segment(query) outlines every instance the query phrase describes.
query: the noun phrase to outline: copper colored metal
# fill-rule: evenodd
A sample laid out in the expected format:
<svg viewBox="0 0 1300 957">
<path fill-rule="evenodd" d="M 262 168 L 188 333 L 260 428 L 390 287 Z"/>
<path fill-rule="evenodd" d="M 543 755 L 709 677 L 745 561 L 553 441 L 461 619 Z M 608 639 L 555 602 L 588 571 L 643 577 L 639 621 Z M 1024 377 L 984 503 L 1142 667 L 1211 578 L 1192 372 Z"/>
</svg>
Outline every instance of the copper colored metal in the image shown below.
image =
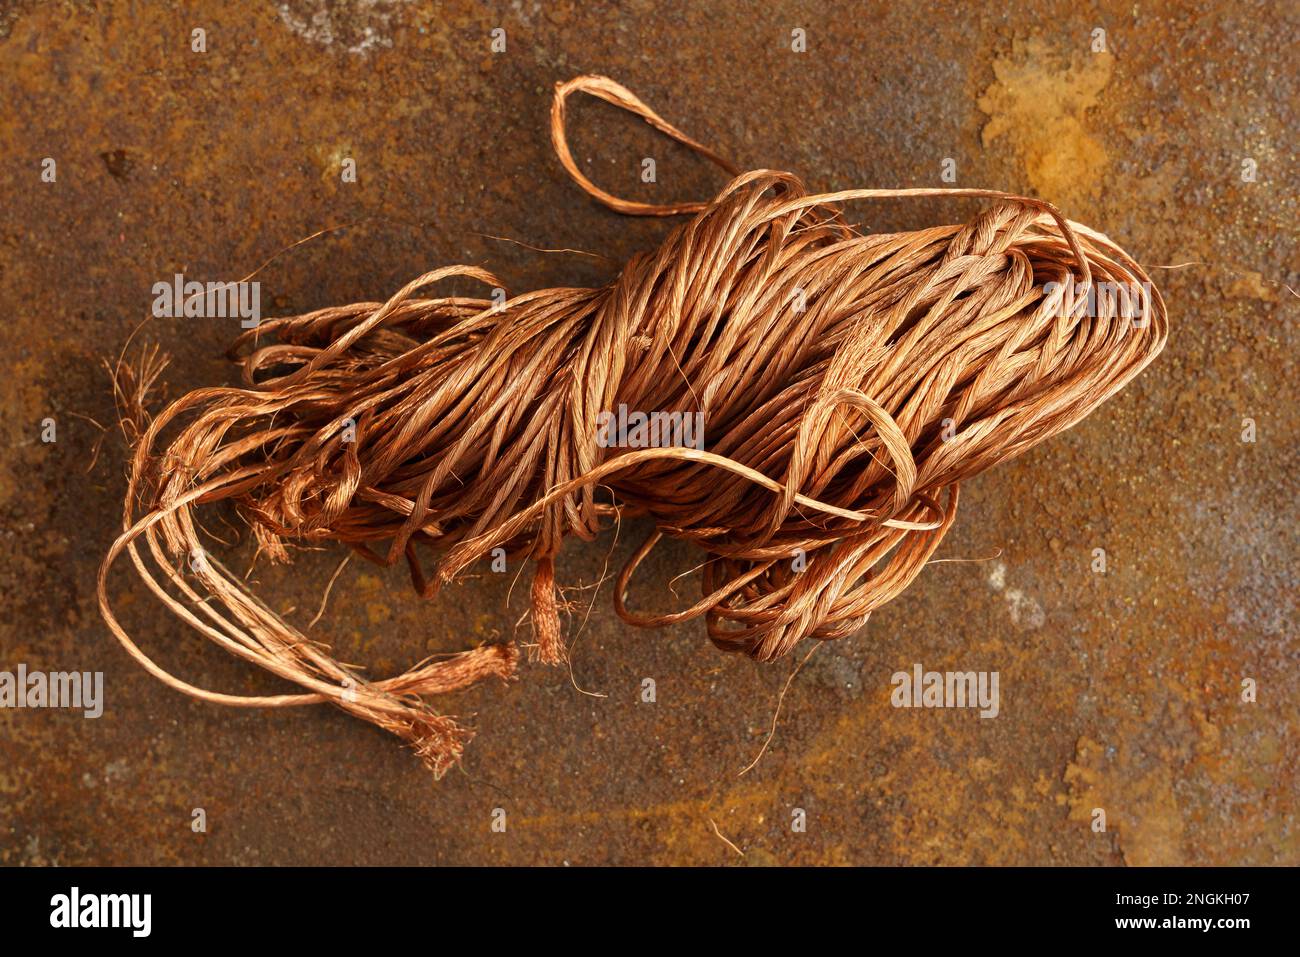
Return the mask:
<svg viewBox="0 0 1300 957">
<path fill-rule="evenodd" d="M 425 289 L 454 275 L 502 285 L 479 267 L 451 266 L 420 275 L 386 302 L 358 303 L 265 322 L 236 341 L 246 385 L 190 391 L 148 423 L 138 398 L 158 369 L 119 384 L 136 440 L 122 529 L 99 571 L 99 603 L 106 622 L 130 654 L 166 684 L 204 700 L 251 708 L 328 702 L 402 736 L 439 776 L 458 759 L 469 733 L 425 699 L 489 677 L 511 678 L 518 662 L 513 644 L 485 646 L 381 680 L 367 680 L 275 613 L 203 549 L 194 509 L 220 500 L 235 504 L 269 557 L 286 560 L 285 541 L 342 543 L 381 565 L 407 560 L 417 592 L 426 597 L 497 547 L 535 562 L 531 618 L 541 660 L 558 663 L 565 656 L 553 562 L 567 536 L 591 541 L 618 516 L 649 515 L 656 529 L 619 574 L 614 607 L 627 622 L 648 627 L 702 618 L 715 645 L 763 660 L 779 658 L 805 638 L 832 640 L 851 634 L 920 572 L 955 520 L 960 483 L 1075 424 L 1140 372 L 1162 350 L 1167 330 L 1165 306 L 1140 266 L 1105 236 L 1064 218 L 1047 202 L 984 189 L 865 189 L 810 196 L 790 172 L 738 169 L 663 120 L 626 89 L 605 77 L 583 76 L 556 87 L 551 132 L 562 165 L 590 195 L 631 216 L 691 214 L 656 250 L 638 255 L 604 288 L 547 288 L 506 300 L 430 296 Z M 656 206 L 623 200 L 601 190 L 578 170 L 565 141 L 565 105 L 574 91 L 605 98 L 715 162 L 734 176 L 713 201 Z M 106 585 L 111 564 L 125 552 L 154 593 L 183 621 L 225 649 L 301 687 L 301 693 L 251 697 L 208 692 L 165 672 L 132 641 L 109 607 Z M 701 599 L 673 615 L 642 616 L 625 607 L 629 578 L 664 535 L 692 542 L 704 552 Z M 975 197 L 990 203 L 972 222 L 894 234 L 863 234 L 845 223 L 837 203 L 898 196 Z M 597 417 L 621 406 L 644 412 L 704 414 L 704 447 L 609 448 L 597 441 Z M 1085 295 L 1105 283 L 1133 291 L 1133 302 Z"/>
</svg>

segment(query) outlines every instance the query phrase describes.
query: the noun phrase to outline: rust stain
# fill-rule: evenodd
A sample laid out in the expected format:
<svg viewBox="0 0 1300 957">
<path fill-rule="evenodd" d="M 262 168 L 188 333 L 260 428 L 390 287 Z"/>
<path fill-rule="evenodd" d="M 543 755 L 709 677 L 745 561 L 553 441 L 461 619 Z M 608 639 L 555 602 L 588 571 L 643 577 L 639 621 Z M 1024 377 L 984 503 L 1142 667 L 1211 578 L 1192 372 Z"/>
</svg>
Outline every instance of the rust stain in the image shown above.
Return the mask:
<svg viewBox="0 0 1300 957">
<path fill-rule="evenodd" d="M 982 141 L 986 147 L 1003 138 L 1009 141 L 1024 165 L 1030 184 L 1040 196 L 1064 203 L 1097 196 L 1110 163 L 1103 140 L 1090 129 L 1089 113 L 1096 107 L 1114 72 L 1114 57 L 1109 53 L 1076 53 L 1065 67 L 1043 41 L 1015 42 L 1011 52 L 992 61 L 995 80 L 979 99 L 978 106 L 989 118 L 982 131 Z"/>
</svg>

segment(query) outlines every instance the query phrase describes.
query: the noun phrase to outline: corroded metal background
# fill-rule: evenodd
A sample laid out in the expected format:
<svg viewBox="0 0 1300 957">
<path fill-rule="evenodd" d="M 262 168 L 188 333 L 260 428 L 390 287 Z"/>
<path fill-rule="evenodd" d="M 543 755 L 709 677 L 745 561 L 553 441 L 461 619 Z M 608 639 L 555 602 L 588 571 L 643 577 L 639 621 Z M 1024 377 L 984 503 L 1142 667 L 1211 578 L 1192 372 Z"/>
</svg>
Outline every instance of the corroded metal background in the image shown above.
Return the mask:
<svg viewBox="0 0 1300 957">
<path fill-rule="evenodd" d="M 0 338 L 4 351 L 0 666 L 104 671 L 107 713 L 93 722 L 59 711 L 0 711 L 0 863 L 1300 863 L 1296 826 L 1296 298 L 1296 101 L 1294 4 L 1040 3 L 1006 14 L 995 4 L 628 4 L 243 2 L 203 5 L 15 2 L 0 6 Z M 936 564 L 852 639 L 820 650 L 791 685 L 770 751 L 741 777 L 766 735 L 791 662 L 766 667 L 715 652 L 698 627 L 634 633 L 589 586 L 637 542 L 641 527 L 565 552 L 559 572 L 577 606 L 572 674 L 530 664 L 516 685 L 483 687 L 445 702 L 480 730 L 461 771 L 437 783 L 393 739 L 327 708 L 246 713 L 195 703 L 161 686 L 130 662 L 102 626 L 92 598 L 95 568 L 118 523 L 124 485 L 121 441 L 112 433 L 87 467 L 114 410 L 103 363 L 149 313 L 152 283 L 173 276 L 234 280 L 318 229 L 353 224 L 277 256 L 259 275 L 270 315 L 386 295 L 427 267 L 455 261 L 489 264 L 517 291 L 544 285 L 602 283 L 613 268 L 598 258 L 534 251 L 490 236 L 620 258 L 654 244 L 668 224 L 620 218 L 583 197 L 552 158 L 546 125 L 552 84 L 581 72 L 608 72 L 684 129 L 747 165 L 793 169 L 814 187 L 938 185 L 942 160 L 955 159 L 958 183 L 1033 192 L 1112 236 L 1147 265 L 1202 264 L 1153 272 L 1171 306 L 1170 346 L 1144 377 L 1076 429 L 969 485 L 941 558 L 996 560 Z M 376 673 L 517 629 L 528 591 L 486 571 L 427 605 L 411 597 L 405 575 L 348 564 L 317 633 Z M 609 189 L 650 199 L 705 197 L 721 183 L 715 171 L 603 104 L 575 104 L 574 155 Z M 128 626 L 165 664 L 202 685 L 240 692 L 275 687 L 181 628 L 124 572 L 111 585 Z M 912 666 L 1000 671 L 1001 714 L 891 708 L 889 676 Z M 170 393 L 232 378 L 222 355 L 233 321 L 161 319 L 138 334 L 171 353 Z M 290 568 L 258 568 L 260 593 L 304 623 L 314 614 L 339 554 L 307 552 Z M 934 199 L 854 207 L 854 218 L 879 231 L 968 217 L 974 204 Z M 641 607 L 672 607 L 661 585 L 694 563 L 689 549 L 665 547 L 640 575 Z M 658 183 L 638 181 L 644 156 L 657 158 Z M 39 441 L 43 418 L 57 420 L 58 442 Z M 657 702 L 640 702 L 642 678 L 657 680 Z M 358 183 L 340 181 L 346 157 L 357 160 Z M 40 181 L 43 158 L 56 159 L 57 182 Z M 489 51 L 494 27 L 506 29 L 506 52 Z M 1258 682 L 1258 702 L 1240 700 L 1245 677 Z M 1106 549 L 1108 573 L 1092 572 L 1093 549 Z M 1089 828 L 1096 807 L 1107 809 L 1107 832 Z M 207 52 L 191 51 L 193 29 L 206 30 Z M 806 30 L 807 52 L 791 51 L 793 29 Z M 505 834 L 489 828 L 496 807 L 507 811 Z M 807 811 L 806 833 L 791 829 L 793 808 Z M 1242 442 L 1243 418 L 1255 420 L 1258 440 Z M 1092 51 L 1095 28 L 1106 30 L 1107 53 Z M 189 826 L 201 806 L 208 832 Z"/>
</svg>

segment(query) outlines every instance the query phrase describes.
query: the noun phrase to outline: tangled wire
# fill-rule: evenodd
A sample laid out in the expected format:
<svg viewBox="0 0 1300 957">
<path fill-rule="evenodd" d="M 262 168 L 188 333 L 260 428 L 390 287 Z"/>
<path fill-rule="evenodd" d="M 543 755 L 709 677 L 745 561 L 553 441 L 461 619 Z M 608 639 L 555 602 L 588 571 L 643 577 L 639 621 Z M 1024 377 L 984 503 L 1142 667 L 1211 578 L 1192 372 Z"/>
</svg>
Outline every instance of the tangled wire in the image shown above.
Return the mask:
<svg viewBox="0 0 1300 957">
<path fill-rule="evenodd" d="M 1045 201 L 974 189 L 850 190 L 811 196 L 790 172 L 738 169 L 667 123 L 625 88 L 605 77 L 583 76 L 556 87 L 552 139 L 563 166 L 588 193 L 619 212 L 635 215 L 693 214 L 654 251 L 637 255 L 603 288 L 548 288 L 505 300 L 427 296 L 425 288 L 454 275 L 500 287 L 492 274 L 471 266 L 441 267 L 417 278 L 390 298 L 265 321 L 236 341 L 246 384 L 190 391 L 149 422 L 140 397 L 159 372 L 156 362 L 118 380 L 134 445 L 123 526 L 97 577 L 101 614 L 128 652 L 164 683 L 204 700 L 248 708 L 327 702 L 400 735 L 439 776 L 457 760 L 470 733 L 425 700 L 491 676 L 512 677 L 519 657 L 513 643 L 487 645 L 380 680 L 368 680 L 264 604 L 202 547 L 194 509 L 218 501 L 233 502 L 267 557 L 287 561 L 286 542 L 339 542 L 381 566 L 407 561 L 416 591 L 425 598 L 495 549 L 535 562 L 530 615 L 539 659 L 554 664 L 565 656 L 553 564 L 566 536 L 593 540 L 618 517 L 649 516 L 655 529 L 619 573 L 613 599 L 620 617 L 650 628 L 703 617 L 715 645 L 769 662 L 807 638 L 830 640 L 850 635 L 919 573 L 954 522 L 960 482 L 1071 426 L 1127 383 L 1160 352 L 1168 330 L 1164 304 L 1137 263 L 1101 234 L 1065 219 Z M 580 173 L 565 140 L 565 101 L 578 90 L 614 103 L 718 164 L 734 177 L 711 202 L 653 206 L 610 196 Z M 125 551 L 148 586 L 179 618 L 226 650 L 301 687 L 294 695 L 238 696 L 199 689 L 159 667 L 129 638 L 109 606 L 106 584 L 111 564 Z M 625 607 L 629 579 L 664 535 L 691 542 L 704 552 L 701 599 L 672 615 L 642 616 Z M 941 195 L 992 200 L 972 222 L 894 234 L 863 234 L 847 224 L 835 203 L 880 197 Z M 596 422 L 618 408 L 704 416 L 704 446 L 622 448 L 598 441 Z M 1087 295 L 1103 283 L 1133 291 L 1131 298 Z"/>
</svg>

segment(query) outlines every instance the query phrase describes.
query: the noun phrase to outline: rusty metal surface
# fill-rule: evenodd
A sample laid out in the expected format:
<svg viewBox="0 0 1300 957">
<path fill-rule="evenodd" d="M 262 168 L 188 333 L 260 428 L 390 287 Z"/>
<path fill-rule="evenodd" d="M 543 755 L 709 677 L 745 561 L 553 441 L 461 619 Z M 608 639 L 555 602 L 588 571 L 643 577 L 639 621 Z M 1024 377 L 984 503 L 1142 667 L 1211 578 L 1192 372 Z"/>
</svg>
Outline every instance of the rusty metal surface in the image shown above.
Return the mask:
<svg viewBox="0 0 1300 957">
<path fill-rule="evenodd" d="M 1296 299 L 1296 216 L 1294 4 L 1034 4 L 1017 13 L 933 4 L 549 4 L 238 2 L 164 11 L 156 4 L 19 2 L 0 6 L 0 281 L 4 450 L 0 468 L 0 666 L 104 671 L 107 709 L 97 721 L 56 710 L 0 710 L 0 863 L 732 863 L 1300 864 L 1296 825 Z M 490 264 L 511 288 L 603 282 L 612 268 L 597 258 L 532 251 L 489 235 L 623 258 L 654 243 L 668 224 L 620 218 L 583 197 L 552 158 L 546 126 L 552 84 L 581 72 L 608 72 L 685 130 L 749 166 L 791 168 L 814 187 L 938 185 L 943 158 L 956 159 L 957 183 L 1033 192 L 1115 238 L 1145 264 L 1207 263 L 1153 273 L 1171 308 L 1169 348 L 1137 382 L 1072 431 L 970 484 L 940 558 L 999 558 L 935 564 L 853 638 L 820 650 L 791 684 L 770 750 L 748 775 L 793 662 L 764 666 L 715 652 L 697 626 L 644 634 L 622 626 L 603 591 L 575 591 L 573 674 L 528 664 L 519 683 L 478 688 L 444 702 L 479 729 L 462 769 L 437 783 L 393 739 L 327 708 L 247 713 L 191 702 L 130 663 L 102 625 L 93 601 L 95 568 L 120 519 L 123 445 L 112 435 L 86 469 L 113 405 L 103 364 L 149 312 L 152 283 L 172 277 L 237 279 L 298 239 L 335 224 L 357 223 L 279 255 L 259 275 L 270 315 L 387 295 L 424 269 L 452 261 Z M 411 596 L 405 575 L 349 564 L 333 590 L 323 627 L 337 652 L 381 672 L 515 630 L 528 590 L 486 571 L 425 605 Z M 648 199 L 703 197 L 720 184 L 715 172 L 604 105 L 576 105 L 575 154 L 604 186 Z M 202 685 L 239 692 L 274 687 L 179 626 L 124 572 L 111 585 L 128 626 L 163 663 Z M 917 663 L 936 670 L 998 670 L 1001 714 L 891 708 L 890 676 Z M 233 378 L 221 352 L 236 330 L 230 320 L 160 319 L 139 332 L 171 353 L 170 393 Z M 258 568 L 260 594 L 301 622 L 311 618 L 340 555 L 308 552 L 287 568 Z M 968 217 L 974 205 L 936 199 L 855 207 L 854 217 L 879 231 Z M 638 541 L 639 527 L 562 553 L 561 580 L 588 586 Z M 692 565 L 688 549 L 668 546 L 641 572 L 640 606 L 671 608 L 659 586 Z M 658 159 L 657 184 L 638 181 L 643 156 Z M 490 52 L 492 28 L 506 29 L 506 52 Z M 656 679 L 657 701 L 641 702 L 642 678 Z M 40 442 L 44 418 L 56 419 L 57 442 Z M 357 160 L 358 182 L 341 182 L 346 157 Z M 56 182 L 41 182 L 43 158 L 56 159 Z M 207 52 L 191 52 L 194 28 L 206 30 Z M 506 832 L 491 831 L 493 808 L 506 809 Z M 790 49 L 794 28 L 806 29 L 807 52 Z M 1243 678 L 1257 682 L 1258 701 L 1242 701 Z M 1106 832 L 1092 830 L 1093 808 L 1107 810 Z M 1107 552 L 1107 573 L 1091 570 L 1095 548 Z M 1109 52 L 1090 48 L 1100 26 Z"/>
</svg>

